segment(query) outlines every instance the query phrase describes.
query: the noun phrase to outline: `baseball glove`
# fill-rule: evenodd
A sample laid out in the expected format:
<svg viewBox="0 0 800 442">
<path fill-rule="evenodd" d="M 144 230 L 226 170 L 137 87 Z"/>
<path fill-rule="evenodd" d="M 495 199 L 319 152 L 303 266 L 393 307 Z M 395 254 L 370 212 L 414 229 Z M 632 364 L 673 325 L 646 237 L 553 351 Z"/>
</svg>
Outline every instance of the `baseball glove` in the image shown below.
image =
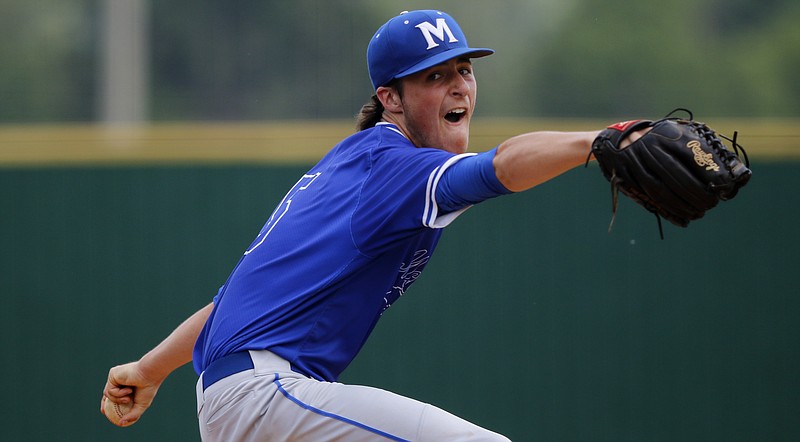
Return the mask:
<svg viewBox="0 0 800 442">
<path fill-rule="evenodd" d="M 613 225 L 618 205 L 618 191 L 622 192 L 657 217 L 660 235 L 663 240 L 662 218 L 684 228 L 692 221 L 702 217 L 719 202 L 734 198 L 740 188 L 748 182 L 752 174 L 746 152 L 737 144 L 735 131 L 732 139 L 720 136 L 732 144 L 734 152 L 728 150 L 716 133 L 703 123 L 694 121 L 692 113 L 684 109 L 678 109 L 658 121 L 640 120 L 628 121 L 615 124 L 602 131 L 593 143 L 590 155 L 594 155 L 604 176 L 611 183 L 612 199 L 612 218 L 609 231 Z M 620 143 L 632 133 L 649 128 L 649 132 L 624 148 L 620 148 Z M 689 116 L 688 120 L 670 116 L 679 111 L 685 111 Z M 740 149 L 744 159 L 744 164 L 739 158 Z"/>
</svg>

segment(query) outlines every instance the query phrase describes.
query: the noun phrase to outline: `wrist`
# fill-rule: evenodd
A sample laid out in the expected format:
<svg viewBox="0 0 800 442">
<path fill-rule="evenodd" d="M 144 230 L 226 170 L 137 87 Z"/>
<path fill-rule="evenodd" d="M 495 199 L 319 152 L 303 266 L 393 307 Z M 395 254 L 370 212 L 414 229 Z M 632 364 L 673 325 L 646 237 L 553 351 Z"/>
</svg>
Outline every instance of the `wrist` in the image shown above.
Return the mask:
<svg viewBox="0 0 800 442">
<path fill-rule="evenodd" d="M 154 384 L 159 384 L 163 382 L 176 367 L 169 367 L 164 361 L 166 360 L 162 357 L 159 357 L 154 349 L 144 355 L 136 364 L 136 369 L 141 377 Z"/>
</svg>

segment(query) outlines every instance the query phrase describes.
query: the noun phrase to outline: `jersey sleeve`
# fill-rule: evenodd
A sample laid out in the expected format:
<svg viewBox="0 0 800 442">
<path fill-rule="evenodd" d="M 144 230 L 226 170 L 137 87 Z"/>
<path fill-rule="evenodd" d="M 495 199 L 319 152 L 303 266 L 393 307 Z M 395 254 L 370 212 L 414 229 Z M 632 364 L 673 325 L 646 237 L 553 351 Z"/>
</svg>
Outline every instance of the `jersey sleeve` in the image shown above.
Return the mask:
<svg viewBox="0 0 800 442">
<path fill-rule="evenodd" d="M 496 154 L 496 148 L 487 152 L 476 154 L 464 154 L 453 157 L 440 168 L 429 178 L 433 183 L 429 186 L 430 212 L 426 217 L 426 224 L 434 228 L 446 226 L 467 209 L 473 205 L 488 199 L 511 193 L 497 178 L 493 164 L 493 159 Z"/>
<path fill-rule="evenodd" d="M 435 219 L 437 210 L 432 199 L 435 189 L 437 172 L 446 169 L 455 156 L 441 149 L 427 148 L 417 148 L 398 137 L 398 141 L 381 145 L 371 151 L 366 175 L 359 188 L 358 207 L 352 219 L 354 242 L 362 253 L 371 256 L 420 232 L 431 228 L 431 219 Z"/>
<path fill-rule="evenodd" d="M 359 208 L 353 220 L 354 239 L 360 250 L 368 254 L 397 240 L 425 229 L 443 229 L 475 203 L 510 192 L 497 180 L 492 163 L 495 151 L 478 154 L 472 153 L 457 155 L 436 148 L 419 148 L 406 144 L 383 145 L 372 151 L 368 175 L 360 189 Z"/>
</svg>

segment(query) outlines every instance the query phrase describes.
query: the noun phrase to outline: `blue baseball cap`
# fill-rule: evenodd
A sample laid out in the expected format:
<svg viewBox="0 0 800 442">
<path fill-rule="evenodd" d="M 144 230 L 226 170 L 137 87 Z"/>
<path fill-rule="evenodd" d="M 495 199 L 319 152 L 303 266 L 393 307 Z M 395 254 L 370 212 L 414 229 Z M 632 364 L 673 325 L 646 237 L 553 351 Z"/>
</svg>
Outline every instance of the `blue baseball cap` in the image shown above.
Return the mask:
<svg viewBox="0 0 800 442">
<path fill-rule="evenodd" d="M 494 50 L 486 48 L 470 48 L 464 34 L 455 20 L 444 12 L 433 10 L 417 10 L 419 11 L 404 12 L 388 21 L 375 34 L 368 45 L 367 58 L 370 78 L 375 89 L 389 84 L 392 80 L 410 75 L 457 57 L 479 58 L 493 54 Z"/>
</svg>

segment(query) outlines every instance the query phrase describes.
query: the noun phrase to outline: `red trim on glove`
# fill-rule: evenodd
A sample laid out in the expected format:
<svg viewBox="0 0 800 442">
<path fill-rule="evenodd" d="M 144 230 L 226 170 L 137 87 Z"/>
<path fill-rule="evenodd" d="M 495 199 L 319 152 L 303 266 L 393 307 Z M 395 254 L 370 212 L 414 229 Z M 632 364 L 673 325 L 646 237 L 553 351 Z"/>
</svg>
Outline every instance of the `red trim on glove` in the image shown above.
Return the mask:
<svg viewBox="0 0 800 442">
<path fill-rule="evenodd" d="M 630 127 L 639 122 L 643 120 L 628 120 L 630 121 L 625 121 L 621 122 L 608 126 L 608 129 L 618 130 L 616 131 L 624 132 L 630 128 Z"/>
</svg>

